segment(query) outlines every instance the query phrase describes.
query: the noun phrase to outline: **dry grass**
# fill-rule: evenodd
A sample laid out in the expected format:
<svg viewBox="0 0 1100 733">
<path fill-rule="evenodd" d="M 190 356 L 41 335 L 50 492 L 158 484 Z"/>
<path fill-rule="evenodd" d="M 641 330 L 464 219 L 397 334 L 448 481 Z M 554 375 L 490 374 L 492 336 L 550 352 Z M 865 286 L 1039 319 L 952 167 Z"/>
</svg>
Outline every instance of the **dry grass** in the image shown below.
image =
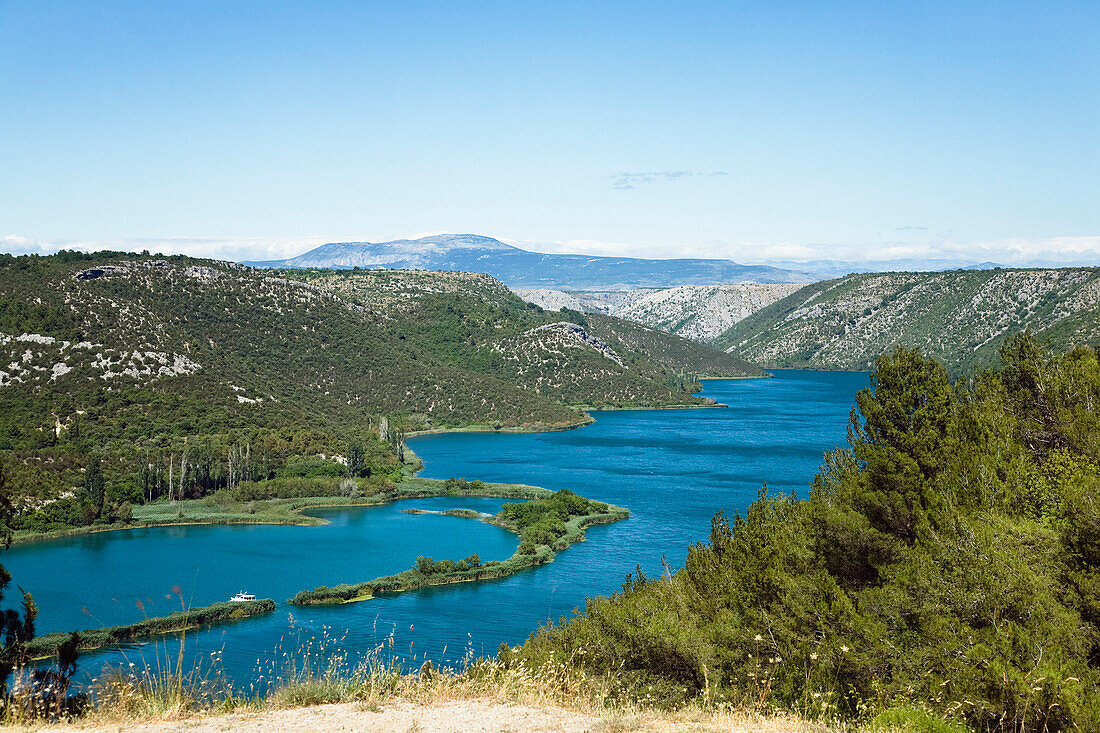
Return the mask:
<svg viewBox="0 0 1100 733">
<path fill-rule="evenodd" d="M 478 660 L 467 665 L 463 671 L 437 670 L 427 664 L 415 673 L 403 674 L 374 659 L 348 672 L 338 661 L 320 672 L 302 669 L 265 697 L 241 698 L 201 677 L 102 675 L 91 692 L 93 705 L 82 718 L 62 724 L 47 725 L 33 721 L 11 726 L 22 730 L 34 728 L 50 731 L 251 731 L 311 730 L 316 733 L 352 729 L 408 731 L 522 730 L 618 732 L 635 731 L 758 731 L 762 733 L 835 733 L 838 729 L 786 715 L 771 715 L 694 702 L 677 711 L 664 711 L 611 699 L 613 680 L 591 678 L 567 662 L 532 670 L 520 665 L 506 667 L 493 660 Z"/>
</svg>

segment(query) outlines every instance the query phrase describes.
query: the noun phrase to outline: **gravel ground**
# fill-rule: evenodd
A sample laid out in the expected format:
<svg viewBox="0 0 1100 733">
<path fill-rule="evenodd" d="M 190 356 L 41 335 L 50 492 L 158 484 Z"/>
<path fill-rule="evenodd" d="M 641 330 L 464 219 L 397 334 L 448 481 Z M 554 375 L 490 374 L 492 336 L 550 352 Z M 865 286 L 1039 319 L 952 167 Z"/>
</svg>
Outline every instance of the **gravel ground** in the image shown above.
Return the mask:
<svg viewBox="0 0 1100 733">
<path fill-rule="evenodd" d="M 797 720 L 777 718 L 753 719 L 737 715 L 707 720 L 664 718 L 598 718 L 559 708 L 508 704 L 487 700 L 460 700 L 424 705 L 401 701 L 388 704 L 378 711 L 367 710 L 356 704 L 334 704 L 300 708 L 268 710 L 257 713 L 194 717 L 176 721 L 106 723 L 101 721 L 75 725 L 39 727 L 41 733 L 241 733 L 283 733 L 293 731 L 308 731 L 312 733 L 334 733 L 338 731 L 364 731 L 392 733 L 500 733 L 508 732 L 571 733 L 625 733 L 629 731 L 647 731 L 707 733 L 713 731 L 728 731 L 732 733 L 811 733 L 823 730 Z"/>
</svg>

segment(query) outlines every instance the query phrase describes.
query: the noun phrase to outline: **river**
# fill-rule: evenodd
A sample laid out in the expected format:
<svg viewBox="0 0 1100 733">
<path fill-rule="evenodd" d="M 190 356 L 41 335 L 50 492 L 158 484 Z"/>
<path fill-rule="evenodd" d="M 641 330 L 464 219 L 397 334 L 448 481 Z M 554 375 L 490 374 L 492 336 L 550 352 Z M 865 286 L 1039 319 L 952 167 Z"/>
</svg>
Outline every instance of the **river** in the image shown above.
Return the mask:
<svg viewBox="0 0 1100 733">
<path fill-rule="evenodd" d="M 420 499 L 377 507 L 318 510 L 332 523 L 319 527 L 249 526 L 194 526 L 129 530 L 17 545 L 0 556 L 17 584 L 32 592 L 41 610 L 38 633 L 112 625 L 179 609 L 172 587 L 179 586 L 188 605 L 207 605 L 244 590 L 280 603 L 276 613 L 187 635 L 186 656 L 241 687 L 264 686 L 283 673 L 287 661 L 306 645 L 317 658 L 358 660 L 373 648 L 415 666 L 425 658 L 456 665 L 464 656 L 492 654 L 501 643 L 519 644 L 541 623 L 582 607 L 586 596 L 611 594 L 638 564 L 651 576 L 682 564 L 690 543 L 705 540 L 715 511 L 743 512 L 766 482 L 770 491 L 804 494 L 826 451 L 842 445 L 855 392 L 869 383 L 864 373 L 777 371 L 774 380 L 707 380 L 704 393 L 728 407 L 709 409 L 595 412 L 596 423 L 577 430 L 547 433 L 449 433 L 412 438 L 409 445 L 423 460 L 428 478 L 458 477 L 560 488 L 629 508 L 630 520 L 589 529 L 588 540 L 560 553 L 554 563 L 500 581 L 435 588 L 348 605 L 295 608 L 282 602 L 300 589 L 368 579 L 409 568 L 417 555 L 456 559 L 477 552 L 483 560 L 507 558 L 516 548 L 516 536 L 476 520 L 430 514 L 408 515 L 404 508 L 500 510 L 500 499 Z M 164 665 L 156 659 L 179 648 L 172 642 L 135 644 L 82 657 L 84 679 L 108 665 L 129 669 Z"/>
</svg>

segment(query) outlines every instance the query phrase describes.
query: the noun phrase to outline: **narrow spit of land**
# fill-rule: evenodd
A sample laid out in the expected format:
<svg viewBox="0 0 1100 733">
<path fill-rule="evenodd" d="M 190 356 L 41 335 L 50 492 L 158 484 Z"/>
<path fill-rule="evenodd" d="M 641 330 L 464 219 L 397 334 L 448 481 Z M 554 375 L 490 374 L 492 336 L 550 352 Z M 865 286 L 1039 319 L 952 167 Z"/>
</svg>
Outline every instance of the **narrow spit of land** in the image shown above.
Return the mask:
<svg viewBox="0 0 1100 733">
<path fill-rule="evenodd" d="M 375 506 L 403 500 L 440 497 L 491 498 L 522 500 L 544 498 L 553 492 L 546 489 L 518 484 L 428 479 L 413 475 L 421 467 L 419 462 L 405 473 L 403 480 L 389 488 L 374 488 L 368 492 L 347 495 L 338 492 L 338 481 L 316 481 L 316 495 L 254 499 L 234 499 L 227 494 L 219 500 L 211 498 L 173 501 L 160 501 L 135 507 L 133 517 L 129 523 L 82 527 L 41 533 L 23 531 L 15 533 L 13 544 L 103 532 L 194 524 L 202 525 L 257 524 L 313 526 L 325 525 L 329 520 L 309 514 L 309 510 L 338 507 Z"/>
<path fill-rule="evenodd" d="M 400 573 L 363 582 L 343 584 L 332 587 L 323 586 L 297 593 L 289 602 L 298 605 L 310 605 L 355 602 L 368 600 L 380 594 L 393 594 L 425 587 L 503 578 L 529 568 L 552 561 L 558 552 L 585 538 L 585 529 L 591 526 L 619 521 L 629 516 L 629 511 L 623 508 L 587 499 L 567 490 L 551 493 L 546 491 L 540 498 L 532 498 L 525 502 L 509 504 L 487 521 L 519 535 L 520 543 L 513 555 L 503 562 L 491 561 L 484 563 L 475 555 L 459 560 L 435 560 L 421 556 L 414 567 Z"/>
<path fill-rule="evenodd" d="M 75 632 L 79 635 L 78 650 L 88 651 L 132 641 L 193 630 L 206 626 L 240 620 L 273 612 L 277 606 L 270 598 L 250 601 L 217 603 L 207 606 L 183 610 L 165 616 L 148 618 L 136 623 Z M 56 632 L 36 637 L 26 644 L 27 651 L 31 658 L 37 660 L 55 656 L 59 647 L 70 638 L 72 632 Z"/>
</svg>

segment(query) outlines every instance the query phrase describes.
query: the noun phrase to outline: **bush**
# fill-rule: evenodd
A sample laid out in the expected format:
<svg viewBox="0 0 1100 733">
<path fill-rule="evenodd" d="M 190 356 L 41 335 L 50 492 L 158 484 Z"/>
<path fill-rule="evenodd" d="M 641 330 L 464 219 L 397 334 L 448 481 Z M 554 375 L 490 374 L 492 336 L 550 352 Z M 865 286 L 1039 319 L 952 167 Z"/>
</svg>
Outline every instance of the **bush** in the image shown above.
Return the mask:
<svg viewBox="0 0 1100 733">
<path fill-rule="evenodd" d="M 316 478 L 325 477 L 338 478 L 344 476 L 346 472 L 346 468 L 336 461 L 324 459 L 317 457 L 296 457 L 289 460 L 279 472 L 277 477 L 284 478 Z"/>
</svg>

